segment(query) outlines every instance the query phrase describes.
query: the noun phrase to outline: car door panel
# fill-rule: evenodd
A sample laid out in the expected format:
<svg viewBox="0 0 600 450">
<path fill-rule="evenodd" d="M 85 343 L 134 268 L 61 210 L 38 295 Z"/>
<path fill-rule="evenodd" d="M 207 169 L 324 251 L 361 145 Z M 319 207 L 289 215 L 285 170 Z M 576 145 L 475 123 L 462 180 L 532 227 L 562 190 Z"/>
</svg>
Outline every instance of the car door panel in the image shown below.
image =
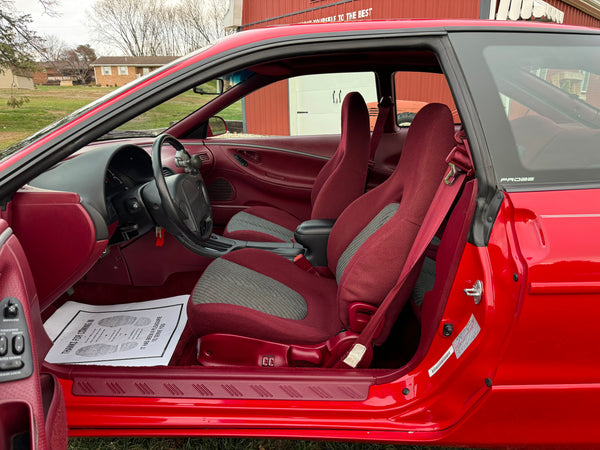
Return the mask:
<svg viewBox="0 0 600 450">
<path fill-rule="evenodd" d="M 224 226 L 231 216 L 249 206 L 258 205 L 272 206 L 286 211 L 302 220 L 310 218 L 310 196 L 315 177 L 337 148 L 340 136 L 334 135 L 325 136 L 271 137 L 244 139 L 211 139 L 204 142 L 214 158 L 214 166 L 205 181 L 210 195 L 216 224 Z"/>
<path fill-rule="evenodd" d="M 67 445 L 67 432 L 65 408 L 60 385 L 54 375 L 40 373 L 42 361 L 50 344 L 49 340 L 43 329 L 34 281 L 23 249 L 5 220 L 0 219 L 0 299 L 0 337 L 3 341 L 0 350 L 0 448 L 64 449 Z"/>
<path fill-rule="evenodd" d="M 598 297 L 600 290 L 600 244 L 595 237 L 600 226 L 600 188 L 556 191 L 511 193 L 507 196 L 513 207 L 513 220 L 517 240 L 526 266 L 526 277 L 523 281 L 523 298 L 519 308 L 519 320 L 516 324 L 497 375 L 498 382 L 516 385 L 569 384 L 573 386 L 595 383 L 600 375 L 600 368 L 596 362 L 598 317 L 599 312 Z"/>
</svg>

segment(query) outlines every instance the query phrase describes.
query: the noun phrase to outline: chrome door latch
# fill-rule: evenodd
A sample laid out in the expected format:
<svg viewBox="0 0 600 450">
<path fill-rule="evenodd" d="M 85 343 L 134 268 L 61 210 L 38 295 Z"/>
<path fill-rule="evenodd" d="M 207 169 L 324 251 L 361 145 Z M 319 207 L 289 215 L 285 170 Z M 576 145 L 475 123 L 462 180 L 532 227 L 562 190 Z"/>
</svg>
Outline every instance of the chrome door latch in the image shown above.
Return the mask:
<svg viewBox="0 0 600 450">
<path fill-rule="evenodd" d="M 472 288 L 468 288 L 464 289 L 465 294 L 468 296 L 473 297 L 474 302 L 477 306 L 481 301 L 483 293 L 483 283 L 479 280 L 477 280 L 474 284 Z"/>
</svg>

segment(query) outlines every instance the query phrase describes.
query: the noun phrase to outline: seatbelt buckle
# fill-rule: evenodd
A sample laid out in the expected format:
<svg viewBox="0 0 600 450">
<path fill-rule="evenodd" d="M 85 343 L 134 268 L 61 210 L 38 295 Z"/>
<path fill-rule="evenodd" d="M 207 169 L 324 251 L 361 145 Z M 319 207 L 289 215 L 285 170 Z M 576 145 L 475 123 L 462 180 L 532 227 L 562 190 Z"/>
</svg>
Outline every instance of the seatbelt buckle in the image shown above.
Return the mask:
<svg viewBox="0 0 600 450">
<path fill-rule="evenodd" d="M 319 274 L 303 254 L 298 254 L 293 260 L 294 264 L 305 271 L 313 274 L 318 276 Z"/>
</svg>

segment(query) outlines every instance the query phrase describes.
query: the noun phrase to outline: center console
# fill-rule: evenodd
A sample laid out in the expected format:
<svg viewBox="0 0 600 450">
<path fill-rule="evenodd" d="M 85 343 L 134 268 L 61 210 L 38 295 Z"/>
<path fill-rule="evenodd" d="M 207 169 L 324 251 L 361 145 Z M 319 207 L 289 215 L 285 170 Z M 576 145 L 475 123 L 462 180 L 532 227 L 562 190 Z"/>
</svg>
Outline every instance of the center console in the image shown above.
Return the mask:
<svg viewBox="0 0 600 450">
<path fill-rule="evenodd" d="M 278 254 L 287 258 L 292 259 L 301 254 L 305 256 L 312 266 L 327 266 L 327 244 L 330 232 L 335 222 L 334 220 L 308 220 L 300 224 L 295 231 L 294 238 L 295 242 L 258 242 L 237 240 L 214 234 L 203 244 L 205 256 L 216 257 L 222 256 L 232 251 L 247 248 L 265 250 Z"/>
</svg>

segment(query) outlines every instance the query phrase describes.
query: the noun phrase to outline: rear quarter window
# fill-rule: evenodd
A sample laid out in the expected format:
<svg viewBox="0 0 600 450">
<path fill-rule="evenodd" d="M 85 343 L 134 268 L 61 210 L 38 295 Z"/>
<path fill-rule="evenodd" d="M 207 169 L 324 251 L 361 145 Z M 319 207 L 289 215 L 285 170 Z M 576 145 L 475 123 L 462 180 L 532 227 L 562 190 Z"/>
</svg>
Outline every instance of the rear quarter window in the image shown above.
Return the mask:
<svg viewBox="0 0 600 450">
<path fill-rule="evenodd" d="M 570 187 L 580 185 L 600 184 L 600 35 L 574 35 L 563 33 L 478 33 L 474 37 L 470 32 L 451 37 L 470 85 L 493 162 L 498 183 L 509 189 Z"/>
</svg>

